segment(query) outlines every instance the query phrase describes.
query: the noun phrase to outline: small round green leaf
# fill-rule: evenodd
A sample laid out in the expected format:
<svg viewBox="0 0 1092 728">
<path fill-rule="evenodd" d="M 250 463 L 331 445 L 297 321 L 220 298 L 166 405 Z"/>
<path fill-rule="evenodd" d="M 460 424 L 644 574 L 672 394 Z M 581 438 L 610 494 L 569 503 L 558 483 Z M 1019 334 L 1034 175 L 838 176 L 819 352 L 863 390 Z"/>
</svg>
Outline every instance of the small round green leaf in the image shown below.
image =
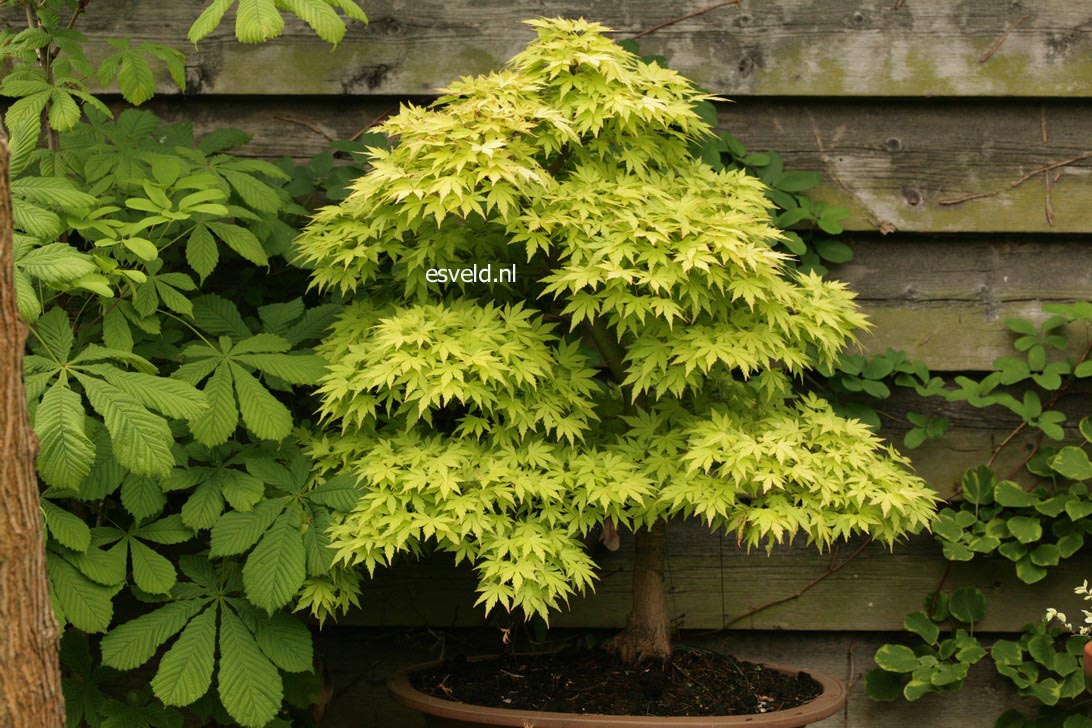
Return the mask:
<svg viewBox="0 0 1092 728">
<path fill-rule="evenodd" d="M 902 645 L 886 644 L 877 649 L 874 660 L 880 668 L 889 672 L 904 673 L 911 672 L 919 666 L 919 659 L 910 648 Z"/>
</svg>

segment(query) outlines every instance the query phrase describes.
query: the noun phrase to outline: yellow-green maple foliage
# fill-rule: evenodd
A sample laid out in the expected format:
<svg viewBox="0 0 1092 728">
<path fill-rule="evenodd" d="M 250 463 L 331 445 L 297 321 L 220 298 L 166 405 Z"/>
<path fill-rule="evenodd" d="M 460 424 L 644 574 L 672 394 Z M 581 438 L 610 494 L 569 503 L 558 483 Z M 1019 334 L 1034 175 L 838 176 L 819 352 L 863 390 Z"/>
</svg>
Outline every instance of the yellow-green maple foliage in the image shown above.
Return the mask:
<svg viewBox="0 0 1092 728">
<path fill-rule="evenodd" d="M 405 106 L 380 128 L 395 141 L 390 150 L 373 150 L 372 167 L 342 204 L 321 210 L 299 241 L 300 258 L 312 267 L 315 286 L 351 299 L 321 349 L 331 365 L 320 390 L 326 431 L 313 437 L 311 451 L 326 473 L 351 473 L 359 493 L 359 504 L 330 531 L 342 567 L 387 565 L 398 553 L 417 553 L 430 544 L 476 564 L 482 604 L 544 615 L 593 584 L 594 572 L 583 541 L 605 519 L 634 528 L 676 515 L 695 515 L 752 546 L 802 535 L 819 547 L 860 532 L 887 542 L 928 525 L 936 496 L 864 424 L 840 417 L 818 396 L 793 396 L 791 382 L 809 367 L 831 363 L 865 321 L 842 284 L 797 272 L 773 246 L 779 238 L 760 182 L 740 171 L 715 171 L 693 156 L 694 142 L 711 132 L 693 108 L 706 97 L 681 75 L 627 52 L 604 35 L 608 28 L 580 20 L 536 20 L 537 39 L 498 72 L 459 81 L 432 107 Z M 474 265 L 519 265 L 516 284 L 429 284 L 426 271 Z M 321 613 L 335 601 L 336 588 L 313 583 L 303 604 Z M 610 363 L 611 377 L 596 369 L 599 361 Z"/>
</svg>

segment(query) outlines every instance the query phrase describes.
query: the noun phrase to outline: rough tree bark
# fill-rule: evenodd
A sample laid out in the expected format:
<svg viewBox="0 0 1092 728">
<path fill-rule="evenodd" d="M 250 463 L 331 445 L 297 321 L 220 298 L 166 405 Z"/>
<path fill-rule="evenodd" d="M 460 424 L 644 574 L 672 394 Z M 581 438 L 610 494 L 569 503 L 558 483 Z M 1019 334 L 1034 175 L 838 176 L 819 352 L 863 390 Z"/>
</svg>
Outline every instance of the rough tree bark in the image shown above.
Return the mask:
<svg viewBox="0 0 1092 728">
<path fill-rule="evenodd" d="M 29 425 L 23 380 L 23 351 L 28 329 L 18 314 L 15 296 L 11 198 L 8 180 L 8 141 L 0 132 L 0 409 L 0 581 L 0 724 L 3 728 L 62 727 L 65 723 L 58 655 L 58 629 L 49 597 L 43 537 L 41 529 L 36 472 L 37 439 Z"/>
<path fill-rule="evenodd" d="M 631 664 L 647 660 L 668 661 L 672 656 L 670 618 L 667 606 L 667 591 L 664 579 L 666 546 L 666 524 L 660 521 L 648 529 L 640 529 L 635 532 L 635 553 L 633 577 L 633 606 L 624 629 L 608 643 L 607 648 L 616 654 L 625 662 Z"/>
</svg>

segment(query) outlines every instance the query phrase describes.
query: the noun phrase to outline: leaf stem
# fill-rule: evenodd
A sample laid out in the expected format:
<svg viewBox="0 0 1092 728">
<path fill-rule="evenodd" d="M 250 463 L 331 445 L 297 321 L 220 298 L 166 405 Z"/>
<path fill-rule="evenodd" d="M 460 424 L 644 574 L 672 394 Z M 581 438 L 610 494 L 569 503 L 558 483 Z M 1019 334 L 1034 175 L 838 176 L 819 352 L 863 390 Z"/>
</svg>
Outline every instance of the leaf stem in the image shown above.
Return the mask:
<svg viewBox="0 0 1092 728">
<path fill-rule="evenodd" d="M 182 318 L 162 308 L 158 308 L 156 312 L 157 313 L 164 315 L 177 321 L 182 324 L 187 328 L 203 342 L 211 348 L 215 349 L 218 348 L 206 338 L 194 327 Z"/>
</svg>

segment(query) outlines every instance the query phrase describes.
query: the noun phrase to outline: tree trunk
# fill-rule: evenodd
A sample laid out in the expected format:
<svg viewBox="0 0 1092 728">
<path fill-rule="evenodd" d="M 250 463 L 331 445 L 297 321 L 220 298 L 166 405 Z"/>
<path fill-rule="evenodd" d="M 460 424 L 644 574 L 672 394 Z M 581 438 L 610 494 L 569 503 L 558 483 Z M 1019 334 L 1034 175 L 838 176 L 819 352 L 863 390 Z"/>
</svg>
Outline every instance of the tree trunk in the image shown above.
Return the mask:
<svg viewBox="0 0 1092 728">
<path fill-rule="evenodd" d="M 669 661 L 672 655 L 670 618 L 667 607 L 667 592 L 664 580 L 664 571 L 666 547 L 666 524 L 661 521 L 652 526 L 650 530 L 640 529 L 635 532 L 635 554 L 633 578 L 633 605 L 625 628 L 607 644 L 607 649 L 616 654 L 625 662 L 631 664 L 646 660 Z"/>
<path fill-rule="evenodd" d="M 0 526 L 0 725 L 5 728 L 58 727 L 65 724 L 58 655 L 58 631 L 49 596 L 36 471 L 37 439 L 29 425 L 23 378 L 23 351 L 28 328 L 19 316 L 15 297 L 11 199 L 8 178 L 8 148 L 6 138 L 0 132 L 0 409 L 0 512 L 4 513 Z"/>
</svg>

